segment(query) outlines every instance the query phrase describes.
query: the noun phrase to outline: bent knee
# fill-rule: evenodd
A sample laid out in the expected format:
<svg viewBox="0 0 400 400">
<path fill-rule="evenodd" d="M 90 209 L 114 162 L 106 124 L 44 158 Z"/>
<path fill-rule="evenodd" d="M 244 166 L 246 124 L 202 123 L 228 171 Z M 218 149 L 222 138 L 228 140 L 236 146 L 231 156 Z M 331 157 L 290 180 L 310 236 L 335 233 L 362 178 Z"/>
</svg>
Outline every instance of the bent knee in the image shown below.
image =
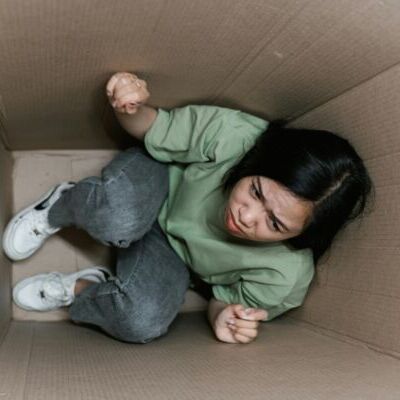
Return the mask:
<svg viewBox="0 0 400 400">
<path fill-rule="evenodd" d="M 94 215 L 91 222 L 86 229 L 90 235 L 104 244 L 120 248 L 128 248 L 132 242 L 137 241 L 142 238 L 149 228 L 147 226 L 143 229 L 140 225 L 135 224 L 136 220 L 130 221 L 134 218 L 126 218 L 116 215 L 116 212 L 111 212 L 105 216 L 104 214 Z"/>
<path fill-rule="evenodd" d="M 149 324 L 133 323 L 126 323 L 119 326 L 118 333 L 114 335 L 117 338 L 122 341 L 130 343 L 139 343 L 143 344 L 148 343 L 159 337 L 163 335 L 167 332 L 168 327 L 161 326 L 155 325 L 150 326 Z"/>
<path fill-rule="evenodd" d="M 133 304 L 130 306 L 117 309 L 115 313 L 115 318 L 111 321 L 111 330 L 114 334 L 114 336 L 123 341 L 133 343 L 147 343 L 167 333 L 169 325 L 175 317 L 166 312 L 160 304 L 157 305 L 156 302 L 147 302 L 138 308 Z"/>
</svg>

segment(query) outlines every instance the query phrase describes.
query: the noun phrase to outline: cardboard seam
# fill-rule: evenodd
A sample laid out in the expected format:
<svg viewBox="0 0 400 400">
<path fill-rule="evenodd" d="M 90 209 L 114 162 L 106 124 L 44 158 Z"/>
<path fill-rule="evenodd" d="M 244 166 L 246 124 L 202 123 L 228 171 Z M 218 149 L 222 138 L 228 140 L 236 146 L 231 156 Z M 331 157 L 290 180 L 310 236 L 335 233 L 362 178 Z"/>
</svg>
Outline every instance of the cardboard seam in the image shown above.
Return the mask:
<svg viewBox="0 0 400 400">
<path fill-rule="evenodd" d="M 397 62 L 388 67 L 365 79 L 355 85 L 348 88 L 344 90 L 338 94 L 327 99 L 321 103 L 311 107 L 311 108 L 300 112 L 299 114 L 294 114 L 286 118 L 287 122 L 291 124 L 296 122 L 297 120 L 302 118 L 308 114 L 314 112 L 323 107 L 327 105 L 331 102 L 344 96 L 349 92 L 356 89 L 361 86 L 368 82 L 373 80 L 380 75 L 384 74 L 397 67 L 400 66 L 400 61 Z"/>
<path fill-rule="evenodd" d="M 394 184 L 378 185 L 374 185 L 375 190 L 376 189 L 387 188 L 393 188 L 393 187 L 395 188 L 400 186 L 400 183 L 396 183 Z"/>
<path fill-rule="evenodd" d="M 400 249 L 396 246 L 377 246 L 369 245 L 367 246 L 354 246 L 351 248 L 364 249 L 385 249 L 398 250 Z M 348 244 L 347 245 L 343 245 L 339 243 L 335 243 L 335 246 L 339 248 L 349 249 Z M 360 238 L 359 240 L 361 240 Z"/>
<path fill-rule="evenodd" d="M 22 400 L 29 400 L 29 397 L 25 396 L 27 395 L 27 384 L 28 372 L 31 364 L 33 348 L 34 338 L 36 331 L 36 324 L 35 322 L 32 328 L 30 341 L 30 345 L 28 358 L 25 367 L 25 371 L 23 381 L 23 389 Z"/>
<path fill-rule="evenodd" d="M 280 66 L 299 58 L 301 56 L 317 45 L 323 39 L 329 35 L 335 32 L 340 32 L 341 30 L 337 30 L 335 24 L 331 30 L 327 32 L 322 35 L 308 46 L 303 49 L 300 53 L 296 54 L 296 56 L 291 59 L 287 59 L 281 64 L 267 75 L 260 81 L 250 90 L 245 94 L 245 97 L 249 96 L 251 92 L 263 83 L 270 78 L 274 71 Z M 349 20 L 355 15 L 359 15 L 361 11 L 359 10 L 354 11 L 344 19 Z M 374 6 L 374 3 L 365 6 L 363 12 Z"/>
<path fill-rule="evenodd" d="M 0 349 L 3 344 L 5 340 L 5 339 L 8 334 L 10 330 L 11 322 L 11 318 L 10 318 L 7 325 L 5 329 L 2 330 L 0 337 Z"/>
<path fill-rule="evenodd" d="M 319 37 L 318 39 L 311 43 L 300 52 L 293 57 L 287 58 L 280 63 L 272 70 L 265 76 L 250 88 L 243 96 L 248 97 L 253 90 L 254 90 L 267 80 L 278 69 L 284 65 L 288 63 L 293 62 L 293 60 L 298 58 L 312 48 L 330 33 L 334 32 L 336 27 L 332 25 L 332 29 Z M 281 32 L 283 30 L 285 30 L 288 24 L 294 19 L 300 15 L 303 10 L 311 3 L 309 2 L 297 13 L 290 19 L 287 22 L 281 31 L 278 32 L 275 36 L 265 43 L 262 48 L 257 54 L 244 68 L 239 75 L 248 69 L 248 68 L 256 59 L 269 43 L 273 41 Z M 350 19 L 354 14 L 359 14 L 360 10 L 357 10 L 348 15 L 346 19 Z M 238 74 L 234 81 L 229 84 L 228 87 L 223 90 L 224 92 L 227 90 L 234 84 L 238 77 Z M 371 5 L 366 6 L 364 10 L 369 8 L 373 6 Z M 222 94 L 220 93 L 218 97 Z"/>
<path fill-rule="evenodd" d="M 11 151 L 11 147 L 9 143 L 9 140 L 7 134 L 7 130 L 4 121 L 5 117 L 3 116 L 5 115 L 0 112 L 0 140 L 5 150 L 10 151 Z"/>
<path fill-rule="evenodd" d="M 326 283 L 324 286 L 326 287 L 338 289 L 349 292 L 353 292 L 367 294 L 371 294 L 375 296 L 380 296 L 380 297 L 393 299 L 400 300 L 400 297 L 396 296 L 381 294 L 372 292 L 372 291 L 363 290 L 359 290 L 351 288 L 347 288 L 336 285 L 331 285 L 333 284 Z"/>
<path fill-rule="evenodd" d="M 70 158 L 75 161 L 76 160 L 85 160 L 88 154 L 96 157 L 107 157 L 111 152 L 118 153 L 119 151 L 115 149 L 67 149 L 63 150 L 59 149 L 47 150 L 16 150 L 12 151 L 13 156 L 14 154 L 15 159 L 19 159 L 29 157 L 61 157 Z"/>
<path fill-rule="evenodd" d="M 164 0 L 162 5 L 161 5 L 158 17 L 157 17 L 153 27 L 151 31 L 152 34 L 154 34 L 162 19 L 164 15 L 164 12 L 167 6 L 168 0 Z M 148 40 L 145 47 L 146 49 L 148 43 L 151 39 L 151 35 L 149 35 L 148 38 Z"/>
<path fill-rule="evenodd" d="M 274 68 L 265 76 L 261 79 L 248 90 L 243 96 L 246 98 L 258 87 L 270 78 L 276 70 L 288 63 L 294 62 L 293 61 L 293 60 L 298 58 L 305 53 L 315 45 L 320 42 L 323 38 L 327 36 L 329 32 L 326 32 L 321 36 L 314 42 L 310 43 L 307 47 L 303 48 L 302 51 L 297 54 L 293 57 L 289 57 L 284 60 L 280 63 Z M 298 16 L 308 5 L 307 3 L 304 8 L 299 11 L 299 13 L 294 16 L 294 18 Z M 260 52 L 266 47 L 265 45 L 264 47 Z M 289 19 L 288 23 L 292 21 L 290 20 Z M 230 85 L 228 89 L 232 86 L 233 85 Z M 260 54 L 259 52 L 257 56 Z M 286 29 L 286 24 L 285 27 Z"/>
<path fill-rule="evenodd" d="M 75 272 L 79 272 L 78 255 L 76 247 L 73 247 L 73 254 L 75 266 Z M 74 171 L 73 162 L 76 160 L 73 158 L 71 158 L 70 163 L 70 180 L 73 181 L 74 181 Z"/>
<path fill-rule="evenodd" d="M 109 104 L 108 100 L 105 100 L 104 106 L 103 109 L 101 116 L 101 123 L 103 127 L 104 128 L 106 124 L 107 117 Z"/>
<path fill-rule="evenodd" d="M 363 348 L 372 352 L 377 353 L 381 355 L 386 357 L 390 357 L 400 361 L 400 353 L 395 351 L 386 350 L 381 347 L 365 341 L 361 340 L 350 335 L 320 326 L 310 322 L 295 318 L 290 316 L 286 316 L 287 319 L 291 320 L 290 322 L 301 326 L 305 329 L 310 330 L 316 333 L 354 346 Z"/>
<path fill-rule="evenodd" d="M 374 157 L 364 158 L 364 160 L 367 164 L 369 161 L 373 161 L 378 160 L 382 158 L 386 158 L 392 156 L 400 155 L 400 151 L 394 151 L 396 152 L 380 154 Z"/>
<path fill-rule="evenodd" d="M 223 95 L 223 94 L 231 88 L 242 74 L 248 69 L 264 50 L 271 42 L 279 36 L 282 32 L 286 30 L 287 25 L 291 23 L 311 2 L 310 0 L 297 12 L 290 18 L 286 22 L 282 27 L 273 37 L 269 38 L 264 42 L 260 45 L 258 50 L 254 50 L 258 47 L 257 46 L 253 47 L 251 51 L 245 55 L 239 63 L 238 67 L 232 70 L 228 77 L 225 81 L 225 83 L 221 85 L 221 89 L 211 98 L 210 103 L 215 104 Z M 251 56 L 251 52 L 255 52 L 254 56 Z M 269 30 L 272 31 L 275 25 Z M 245 61 L 249 58 L 251 59 L 246 62 Z M 280 62 L 279 66 L 282 64 Z"/>
</svg>

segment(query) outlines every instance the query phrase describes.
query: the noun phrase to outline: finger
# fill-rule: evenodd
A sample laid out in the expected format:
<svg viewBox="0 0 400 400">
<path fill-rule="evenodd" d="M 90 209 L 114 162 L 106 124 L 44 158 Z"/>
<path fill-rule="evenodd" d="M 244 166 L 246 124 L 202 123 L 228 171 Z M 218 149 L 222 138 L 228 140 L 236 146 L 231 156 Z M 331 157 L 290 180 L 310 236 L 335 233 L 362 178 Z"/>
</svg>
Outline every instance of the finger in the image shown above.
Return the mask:
<svg viewBox="0 0 400 400">
<path fill-rule="evenodd" d="M 268 314 L 266 310 L 260 309 L 248 308 L 244 310 L 243 309 L 240 313 L 239 318 L 246 320 L 262 320 L 267 318 Z"/>
<path fill-rule="evenodd" d="M 238 319 L 234 319 L 234 325 L 238 327 L 239 328 L 255 329 L 258 328 L 259 324 L 259 322 L 257 321 L 253 321 L 245 320 L 237 318 Z"/>
<path fill-rule="evenodd" d="M 132 93 L 131 91 L 131 93 L 124 95 L 126 96 L 119 97 L 115 97 L 116 106 L 118 107 L 122 107 L 128 104 L 131 104 L 136 106 L 139 101 L 141 100 L 139 94 L 137 93 Z"/>
<path fill-rule="evenodd" d="M 120 73 L 116 73 L 110 78 L 106 86 L 106 90 L 107 96 L 111 97 L 113 95 L 115 87 L 117 83 L 120 78 Z"/>
<path fill-rule="evenodd" d="M 222 338 L 219 339 L 227 343 L 237 343 L 239 342 L 235 339 L 234 334 L 234 332 L 230 332 L 230 334 L 228 335 L 226 335 Z"/>
<path fill-rule="evenodd" d="M 119 113 L 124 114 L 126 113 L 126 110 L 124 106 L 122 107 L 114 107 L 114 110 Z"/>
<path fill-rule="evenodd" d="M 115 100 L 121 102 L 125 102 L 144 103 L 150 96 L 147 90 L 143 88 L 139 89 L 133 84 L 128 85 L 115 90 L 113 96 Z"/>
<path fill-rule="evenodd" d="M 138 85 L 140 81 L 138 80 L 132 81 L 131 79 L 123 78 L 122 78 L 115 88 L 114 93 L 115 96 L 119 96 L 121 97 L 131 92 L 140 92 L 145 91 L 144 86 L 145 85 L 142 85 L 138 86 Z"/>
<path fill-rule="evenodd" d="M 260 321 L 267 320 L 268 316 L 268 311 L 264 309 L 258 309 L 257 313 L 258 317 L 259 322 Z"/>
<path fill-rule="evenodd" d="M 242 304 L 236 304 L 232 306 L 232 311 L 234 312 L 235 316 L 240 318 L 245 308 Z"/>
<path fill-rule="evenodd" d="M 133 85 L 134 83 L 138 81 L 138 79 L 136 76 L 129 73 L 120 73 L 117 77 L 117 81 L 114 86 L 114 95 L 118 93 L 121 89 L 125 88 L 125 87 Z M 138 87 L 135 83 L 134 88 L 134 90 L 138 90 Z"/>
<path fill-rule="evenodd" d="M 241 343 L 248 343 L 252 341 L 253 339 L 246 336 L 244 336 L 239 333 L 235 333 L 234 336 L 235 340 L 236 340 Z"/>
<path fill-rule="evenodd" d="M 257 329 L 251 329 L 241 328 L 237 328 L 236 330 L 236 334 L 240 334 L 240 335 L 248 337 L 253 339 L 257 337 L 258 333 Z"/>
</svg>

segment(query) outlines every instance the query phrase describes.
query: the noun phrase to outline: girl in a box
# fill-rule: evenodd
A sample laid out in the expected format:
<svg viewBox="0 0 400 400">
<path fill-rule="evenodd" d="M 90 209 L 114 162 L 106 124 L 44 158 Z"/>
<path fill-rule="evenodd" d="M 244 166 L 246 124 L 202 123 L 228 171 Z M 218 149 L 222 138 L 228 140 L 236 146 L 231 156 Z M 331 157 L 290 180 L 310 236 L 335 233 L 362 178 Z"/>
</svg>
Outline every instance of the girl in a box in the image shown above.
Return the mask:
<svg viewBox="0 0 400 400">
<path fill-rule="evenodd" d="M 363 213 L 372 184 L 362 160 L 348 141 L 330 132 L 282 127 L 241 111 L 221 107 L 193 105 L 168 111 L 144 105 L 149 96 L 146 83 L 130 73 L 116 73 L 107 84 L 107 96 L 122 127 L 130 134 L 144 143 L 144 149 L 133 147 L 119 154 L 102 170 L 101 177 L 89 177 L 76 183 L 64 182 L 54 187 L 37 201 L 17 214 L 9 223 L 3 237 L 3 248 L 12 260 L 26 259 L 39 249 L 47 238 L 64 227 L 74 226 L 84 230 L 104 245 L 118 247 L 115 274 L 105 267 L 95 266 L 70 274 L 55 272 L 41 274 L 20 281 L 13 289 L 13 300 L 22 309 L 44 311 L 68 306 L 71 319 L 78 323 L 94 324 L 115 338 L 126 342 L 146 343 L 165 334 L 183 304 L 186 290 L 200 282 L 207 290 L 209 322 L 218 340 L 230 343 L 248 343 L 256 338 L 260 321 L 268 321 L 289 310 L 302 304 L 313 276 L 316 262 L 329 247 L 340 228 Z"/>
</svg>

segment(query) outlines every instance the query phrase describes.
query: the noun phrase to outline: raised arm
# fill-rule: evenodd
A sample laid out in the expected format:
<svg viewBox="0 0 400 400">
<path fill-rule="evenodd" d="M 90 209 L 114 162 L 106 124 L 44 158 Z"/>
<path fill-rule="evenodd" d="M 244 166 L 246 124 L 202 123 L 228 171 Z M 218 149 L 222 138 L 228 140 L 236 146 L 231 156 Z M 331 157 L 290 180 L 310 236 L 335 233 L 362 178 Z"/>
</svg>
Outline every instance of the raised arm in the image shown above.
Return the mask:
<svg viewBox="0 0 400 400">
<path fill-rule="evenodd" d="M 148 91 L 146 82 L 139 79 L 136 75 L 125 72 L 120 72 L 113 75 L 108 82 L 106 89 L 108 99 L 115 112 L 116 117 L 123 128 L 131 135 L 137 139 L 143 141 L 146 134 L 157 117 L 157 110 L 150 106 L 144 105 L 150 96 Z"/>
</svg>

